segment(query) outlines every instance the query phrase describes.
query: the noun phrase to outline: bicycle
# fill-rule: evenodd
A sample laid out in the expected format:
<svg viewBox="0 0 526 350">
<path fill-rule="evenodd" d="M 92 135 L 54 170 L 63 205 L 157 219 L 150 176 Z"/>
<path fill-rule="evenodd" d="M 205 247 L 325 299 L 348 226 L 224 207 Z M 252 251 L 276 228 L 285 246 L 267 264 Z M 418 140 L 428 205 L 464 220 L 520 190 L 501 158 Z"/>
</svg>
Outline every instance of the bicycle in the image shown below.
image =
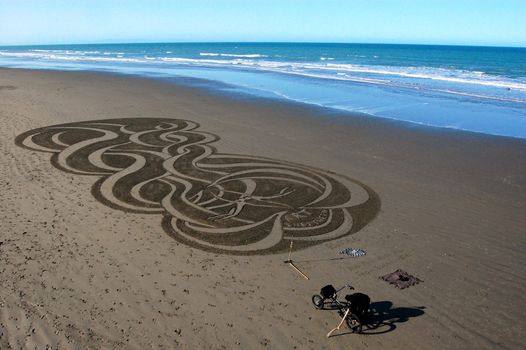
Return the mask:
<svg viewBox="0 0 526 350">
<path fill-rule="evenodd" d="M 347 287 L 351 290 L 355 289 L 350 285 L 346 285 L 337 290 L 331 285 L 327 285 L 320 289 L 320 294 L 316 294 L 312 296 L 312 301 L 316 309 L 325 309 L 326 305 L 331 310 L 337 309 L 339 315 L 343 318 L 338 327 L 329 332 L 328 337 L 335 330 L 340 328 L 344 320 L 352 333 L 361 333 L 370 304 L 370 298 L 366 295 L 362 293 L 356 293 L 345 295 L 345 301 L 339 301 L 337 293 Z M 325 302 L 330 299 L 329 303 Z"/>
</svg>

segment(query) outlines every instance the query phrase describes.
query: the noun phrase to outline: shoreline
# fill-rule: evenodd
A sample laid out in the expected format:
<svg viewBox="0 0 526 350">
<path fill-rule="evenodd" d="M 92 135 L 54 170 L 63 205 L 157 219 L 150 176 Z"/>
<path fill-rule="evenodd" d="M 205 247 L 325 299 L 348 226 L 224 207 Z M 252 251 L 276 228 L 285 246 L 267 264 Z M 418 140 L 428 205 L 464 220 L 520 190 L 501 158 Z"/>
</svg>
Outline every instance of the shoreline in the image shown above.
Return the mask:
<svg viewBox="0 0 526 350">
<path fill-rule="evenodd" d="M 50 345 L 64 349 L 81 347 L 136 348 L 167 347 L 196 348 L 258 348 L 359 349 L 389 347 L 394 349 L 493 348 L 519 349 L 526 326 L 520 310 L 525 308 L 523 267 L 526 262 L 523 212 L 526 201 L 526 140 L 424 127 L 409 127 L 404 123 L 336 112 L 326 109 L 249 97 L 222 97 L 200 89 L 150 79 L 110 74 L 9 69 L 0 69 L 1 177 L 4 188 L 2 210 L 0 317 L 0 346 L 24 347 Z M 216 157 L 231 155 L 257 160 L 267 158 L 278 164 L 300 164 L 304 169 L 319 169 L 326 177 L 340 181 L 346 176 L 376 192 L 382 205 L 372 219 L 362 213 L 359 204 L 352 211 L 356 232 L 294 251 L 293 259 L 310 278 L 308 282 L 283 263 L 288 253 L 242 256 L 207 251 L 172 237 L 162 228 L 162 214 L 134 213 L 116 209 L 92 193 L 100 176 L 64 171 L 52 163 L 51 154 L 16 146 L 15 137 L 32 130 L 60 124 L 119 118 L 159 119 L 170 118 L 198 123 L 196 131 L 218 137 L 209 143 Z M 369 295 L 381 313 L 382 326 L 366 335 L 346 334 L 328 339 L 324 335 L 339 322 L 336 313 L 315 310 L 309 298 L 328 282 L 338 287 L 346 283 Z M 423 280 L 420 284 L 400 291 L 378 278 L 400 268 Z M 343 258 L 338 252 L 347 247 L 363 248 L 368 253 L 362 258 Z M 360 189 L 349 186 L 360 201 Z"/>
<path fill-rule="evenodd" d="M 508 140 L 526 141 L 526 138 L 503 135 L 490 134 L 451 127 L 441 127 L 423 123 L 402 120 L 389 117 L 378 116 L 362 112 L 353 111 L 320 105 L 315 103 L 302 102 L 280 96 L 269 97 L 254 95 L 247 92 L 233 91 L 237 86 L 222 82 L 200 78 L 179 76 L 173 77 L 159 77 L 143 76 L 139 74 L 107 71 L 46 69 L 38 68 L 22 68 L 0 67 L 0 71 L 5 70 L 15 70 L 28 72 L 73 73 L 119 77 L 140 80 L 155 82 L 194 92 L 198 94 L 203 94 L 216 98 L 242 102 L 247 101 L 252 104 L 271 105 L 279 105 L 305 112 L 310 115 L 326 116 L 339 119 L 344 122 L 346 118 L 362 119 L 366 121 L 370 119 L 372 123 L 376 122 L 380 125 L 391 125 L 397 128 L 415 129 L 419 132 L 427 132 L 431 134 L 443 132 L 447 134 L 470 137 L 483 137 Z"/>
<path fill-rule="evenodd" d="M 359 111 L 387 119 L 408 121 L 413 124 L 507 136 L 526 139 L 523 108 L 524 104 L 524 85 L 520 77 L 514 77 L 513 72 L 494 75 L 495 63 L 485 68 L 470 65 L 461 59 L 455 65 L 458 69 L 444 71 L 442 65 L 427 67 L 425 58 L 420 62 L 408 62 L 409 68 L 395 60 L 392 66 L 389 60 L 381 61 L 390 55 L 374 55 L 372 62 L 368 50 L 352 59 L 346 58 L 341 49 L 330 59 L 321 48 L 314 50 L 306 63 L 288 56 L 274 55 L 271 49 L 258 50 L 258 46 L 246 44 L 240 48 L 219 45 L 217 50 L 202 48 L 197 44 L 164 46 L 151 44 L 151 56 L 141 54 L 148 46 L 136 48 L 131 45 L 93 46 L 89 51 L 73 45 L 66 50 L 59 47 L 48 50 L 23 50 L 19 52 L 0 52 L 4 66 L 9 67 L 73 70 L 109 71 L 159 79 L 169 79 L 176 75 L 214 81 L 205 84 L 214 84 L 214 89 L 232 92 L 319 105 L 350 112 Z M 510 65 L 516 64 L 518 53 L 510 50 Z M 440 55 L 448 55 L 448 50 L 440 49 Z M 408 50 L 418 56 L 421 52 Z"/>
</svg>

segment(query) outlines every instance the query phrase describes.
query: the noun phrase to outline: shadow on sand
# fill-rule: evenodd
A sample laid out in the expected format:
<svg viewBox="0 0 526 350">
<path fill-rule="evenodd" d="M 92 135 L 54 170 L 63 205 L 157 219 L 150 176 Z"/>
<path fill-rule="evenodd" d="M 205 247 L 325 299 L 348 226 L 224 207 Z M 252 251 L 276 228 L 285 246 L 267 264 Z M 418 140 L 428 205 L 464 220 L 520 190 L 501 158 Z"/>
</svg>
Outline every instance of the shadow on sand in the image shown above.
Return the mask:
<svg viewBox="0 0 526 350">
<path fill-rule="evenodd" d="M 416 307 L 393 307 L 393 303 L 389 301 L 380 301 L 371 303 L 367 317 L 367 319 L 362 330 L 362 334 L 367 335 L 376 335 L 390 332 L 396 329 L 397 324 L 407 322 L 411 318 L 417 317 L 423 315 L 425 307 L 424 306 Z M 353 333 L 349 331 L 345 331 L 333 336 L 341 336 Z"/>
</svg>

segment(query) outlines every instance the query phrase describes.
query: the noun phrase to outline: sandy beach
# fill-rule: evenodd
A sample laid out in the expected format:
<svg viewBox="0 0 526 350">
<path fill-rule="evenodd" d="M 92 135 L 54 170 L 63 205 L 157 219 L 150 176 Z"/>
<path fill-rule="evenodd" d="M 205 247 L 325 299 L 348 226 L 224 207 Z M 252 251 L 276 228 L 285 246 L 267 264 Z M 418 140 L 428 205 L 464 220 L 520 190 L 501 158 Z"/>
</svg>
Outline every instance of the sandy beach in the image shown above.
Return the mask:
<svg viewBox="0 0 526 350">
<path fill-rule="evenodd" d="M 526 140 L 423 127 L 332 110 L 237 96 L 220 96 L 195 88 L 158 81 L 106 74 L 0 69 L 0 181 L 2 188 L 0 210 L 0 349 L 213 349 L 522 349 L 526 328 L 523 312 L 526 308 L 526 234 Z M 377 326 L 351 335 L 344 328 L 327 340 L 326 333 L 340 322 L 336 311 L 315 310 L 310 297 L 328 283 L 338 287 L 348 284 L 369 295 L 377 312 Z M 154 145 L 159 142 L 190 142 L 170 168 L 190 179 L 183 183 L 154 169 L 178 151 L 168 148 L 156 152 Z M 423 280 L 402 291 L 379 278 L 400 268 Z M 293 260 L 309 277 L 308 281 L 286 264 L 291 233 L 295 231 Z M 243 180 L 245 195 L 240 197 L 231 172 L 256 174 L 253 180 Z M 232 203 L 200 213 L 194 203 L 210 203 L 222 196 Z M 339 252 L 348 247 L 365 249 L 367 255 L 353 259 Z M 137 138 L 134 147 L 120 140 L 150 130 L 157 136 Z M 148 166 L 123 174 L 121 170 L 144 158 Z M 202 191 L 188 194 L 195 182 L 209 182 Z M 307 210 L 298 210 L 305 202 L 318 203 Z M 322 187 L 320 198 L 313 200 L 315 186 Z M 75 144 L 75 153 L 62 151 Z"/>
</svg>

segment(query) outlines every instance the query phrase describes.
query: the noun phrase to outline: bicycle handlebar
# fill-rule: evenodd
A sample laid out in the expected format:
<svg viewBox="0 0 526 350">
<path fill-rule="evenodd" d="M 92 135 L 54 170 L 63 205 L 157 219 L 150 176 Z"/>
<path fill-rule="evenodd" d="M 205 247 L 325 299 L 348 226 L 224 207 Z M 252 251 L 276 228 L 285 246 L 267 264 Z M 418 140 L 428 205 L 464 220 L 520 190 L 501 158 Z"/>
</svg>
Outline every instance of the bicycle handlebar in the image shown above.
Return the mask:
<svg viewBox="0 0 526 350">
<path fill-rule="evenodd" d="M 344 289 L 346 287 L 347 287 L 351 290 L 354 290 L 355 288 L 349 284 L 345 285 L 339 289 L 335 291 L 337 292 L 334 293 L 337 293 Z"/>
</svg>

